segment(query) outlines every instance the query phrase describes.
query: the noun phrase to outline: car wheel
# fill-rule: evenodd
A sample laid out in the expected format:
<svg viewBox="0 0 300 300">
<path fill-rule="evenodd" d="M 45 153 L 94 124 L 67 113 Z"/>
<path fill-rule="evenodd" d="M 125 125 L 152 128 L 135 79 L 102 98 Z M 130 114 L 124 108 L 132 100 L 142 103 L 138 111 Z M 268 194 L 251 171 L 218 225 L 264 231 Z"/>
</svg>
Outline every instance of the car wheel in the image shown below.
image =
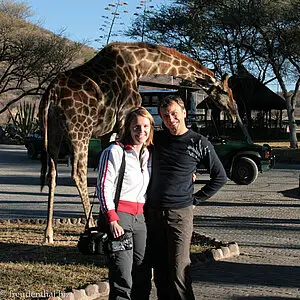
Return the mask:
<svg viewBox="0 0 300 300">
<path fill-rule="evenodd" d="M 254 182 L 256 179 L 258 175 L 258 168 L 255 162 L 251 159 L 247 157 L 240 157 L 234 161 L 232 171 L 231 178 L 236 184 L 243 185 L 248 185 Z"/>
<path fill-rule="evenodd" d="M 27 155 L 29 158 L 33 160 L 33 159 L 37 159 L 37 152 L 33 144 L 29 143 L 31 144 L 28 144 L 27 151 Z"/>
</svg>

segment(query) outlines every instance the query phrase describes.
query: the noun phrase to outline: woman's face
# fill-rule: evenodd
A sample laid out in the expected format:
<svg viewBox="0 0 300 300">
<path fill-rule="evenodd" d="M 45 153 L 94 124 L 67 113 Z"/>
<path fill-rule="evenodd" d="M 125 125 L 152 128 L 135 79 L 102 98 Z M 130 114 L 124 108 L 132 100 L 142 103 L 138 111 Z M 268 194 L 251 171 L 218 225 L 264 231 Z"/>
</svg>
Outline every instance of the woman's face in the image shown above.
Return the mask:
<svg viewBox="0 0 300 300">
<path fill-rule="evenodd" d="M 136 118 L 133 119 L 130 125 L 130 129 L 132 141 L 133 141 L 133 145 L 141 145 L 145 143 L 149 137 L 150 132 L 151 128 L 150 120 L 148 118 L 137 115 Z"/>
</svg>

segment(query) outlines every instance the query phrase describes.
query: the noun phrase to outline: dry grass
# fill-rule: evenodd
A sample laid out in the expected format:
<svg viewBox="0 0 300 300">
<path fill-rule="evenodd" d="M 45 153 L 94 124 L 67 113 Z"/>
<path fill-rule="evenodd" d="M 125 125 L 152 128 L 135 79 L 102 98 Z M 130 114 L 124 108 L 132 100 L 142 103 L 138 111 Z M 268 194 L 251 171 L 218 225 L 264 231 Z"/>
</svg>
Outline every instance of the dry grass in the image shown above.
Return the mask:
<svg viewBox="0 0 300 300">
<path fill-rule="evenodd" d="M 80 254 L 76 247 L 78 241 L 79 233 L 83 231 L 85 225 L 57 225 L 54 227 L 55 233 L 55 241 L 53 245 L 42 245 L 43 237 L 44 224 L 35 225 L 22 222 L 21 223 L 1 222 L 0 227 L 0 299 L 6 300 L 19 299 L 28 299 L 37 292 L 43 295 L 54 296 L 65 292 L 84 287 L 88 284 L 100 281 L 107 280 L 107 270 L 104 257 L 99 255 L 94 256 L 84 255 Z M 192 240 L 191 256 L 194 257 L 214 247 L 206 242 L 203 236 L 196 233 Z"/>
<path fill-rule="evenodd" d="M 80 254 L 76 248 L 79 233 L 83 230 L 83 225 L 61 225 L 55 227 L 55 240 L 54 245 L 42 245 L 44 225 L 21 224 L 1 223 L 0 228 L 0 280 L 1 284 L 0 291 L 0 299 L 25 299 L 29 293 L 47 293 L 51 295 L 69 291 L 73 288 L 78 288 L 86 286 L 88 284 L 107 279 L 107 270 L 105 264 L 105 260 L 103 256 L 89 256 Z"/>
</svg>

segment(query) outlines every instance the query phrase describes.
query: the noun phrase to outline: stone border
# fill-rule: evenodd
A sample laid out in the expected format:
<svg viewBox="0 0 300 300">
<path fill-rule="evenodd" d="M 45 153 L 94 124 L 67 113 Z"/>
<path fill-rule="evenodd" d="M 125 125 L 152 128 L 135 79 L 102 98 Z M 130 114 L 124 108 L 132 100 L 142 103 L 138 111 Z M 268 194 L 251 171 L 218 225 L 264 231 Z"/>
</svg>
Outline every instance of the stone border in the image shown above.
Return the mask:
<svg viewBox="0 0 300 300">
<path fill-rule="evenodd" d="M 73 289 L 72 292 L 67 293 L 63 296 L 59 297 L 52 297 L 47 299 L 50 300 L 95 300 L 100 298 L 101 297 L 107 297 L 109 293 L 109 286 L 108 282 L 99 282 L 95 284 L 90 284 L 84 289 L 78 289 L 80 290 Z"/>
<path fill-rule="evenodd" d="M 192 264 L 199 264 L 208 263 L 212 261 L 220 261 L 229 258 L 239 256 L 240 252 L 238 244 L 235 242 L 223 242 L 200 234 L 196 232 L 193 232 L 192 241 L 193 244 L 201 243 L 212 247 L 214 248 L 208 250 L 203 253 L 199 254 L 195 254 L 192 260 Z M 72 289 L 72 292 L 66 292 L 65 295 L 58 297 L 52 297 L 47 300 L 100 300 L 101 297 L 107 297 L 109 293 L 109 284 L 106 280 L 102 282 L 98 282 L 94 284 L 90 284 L 85 287 L 85 289 Z M 13 224 L 46 224 L 46 219 L 34 218 L 29 219 L 0 219 L 0 224 L 8 223 Z M 68 224 L 72 225 L 81 224 L 86 225 L 86 218 L 54 218 L 53 221 L 54 225 L 61 225 Z"/>
<path fill-rule="evenodd" d="M 21 223 L 28 224 L 46 224 L 47 220 L 45 219 L 37 218 L 21 219 L 15 218 L 17 219 L 0 219 L 0 224 L 6 223 L 17 224 L 23 224 Z M 54 219 L 53 220 L 53 225 L 62 225 L 67 224 L 72 225 L 81 224 L 85 225 L 86 223 L 86 219 L 84 218 L 56 218 Z"/>
<path fill-rule="evenodd" d="M 239 256 L 240 252 L 238 244 L 235 242 L 225 242 L 217 240 L 218 239 L 208 237 L 200 234 L 194 231 L 192 238 L 192 244 L 196 245 L 198 244 L 210 246 L 213 248 L 209 249 L 203 253 L 195 254 L 195 259 L 191 262 L 195 264 L 200 263 L 207 263 L 213 261 L 218 261 L 233 257 Z"/>
</svg>

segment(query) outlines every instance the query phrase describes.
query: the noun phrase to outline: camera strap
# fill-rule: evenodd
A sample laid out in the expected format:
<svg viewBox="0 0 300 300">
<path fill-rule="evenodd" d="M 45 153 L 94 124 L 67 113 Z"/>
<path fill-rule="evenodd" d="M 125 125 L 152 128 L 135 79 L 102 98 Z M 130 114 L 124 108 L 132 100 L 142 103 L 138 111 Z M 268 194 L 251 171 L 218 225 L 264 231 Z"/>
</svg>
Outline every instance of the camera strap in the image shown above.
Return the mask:
<svg viewBox="0 0 300 300">
<path fill-rule="evenodd" d="M 117 210 L 118 204 L 119 202 L 122 185 L 125 171 L 125 154 L 124 145 L 120 143 L 119 144 L 122 148 L 123 149 L 123 153 L 122 160 L 119 172 L 118 178 L 115 195 L 114 199 L 115 207 L 116 212 Z"/>
</svg>

